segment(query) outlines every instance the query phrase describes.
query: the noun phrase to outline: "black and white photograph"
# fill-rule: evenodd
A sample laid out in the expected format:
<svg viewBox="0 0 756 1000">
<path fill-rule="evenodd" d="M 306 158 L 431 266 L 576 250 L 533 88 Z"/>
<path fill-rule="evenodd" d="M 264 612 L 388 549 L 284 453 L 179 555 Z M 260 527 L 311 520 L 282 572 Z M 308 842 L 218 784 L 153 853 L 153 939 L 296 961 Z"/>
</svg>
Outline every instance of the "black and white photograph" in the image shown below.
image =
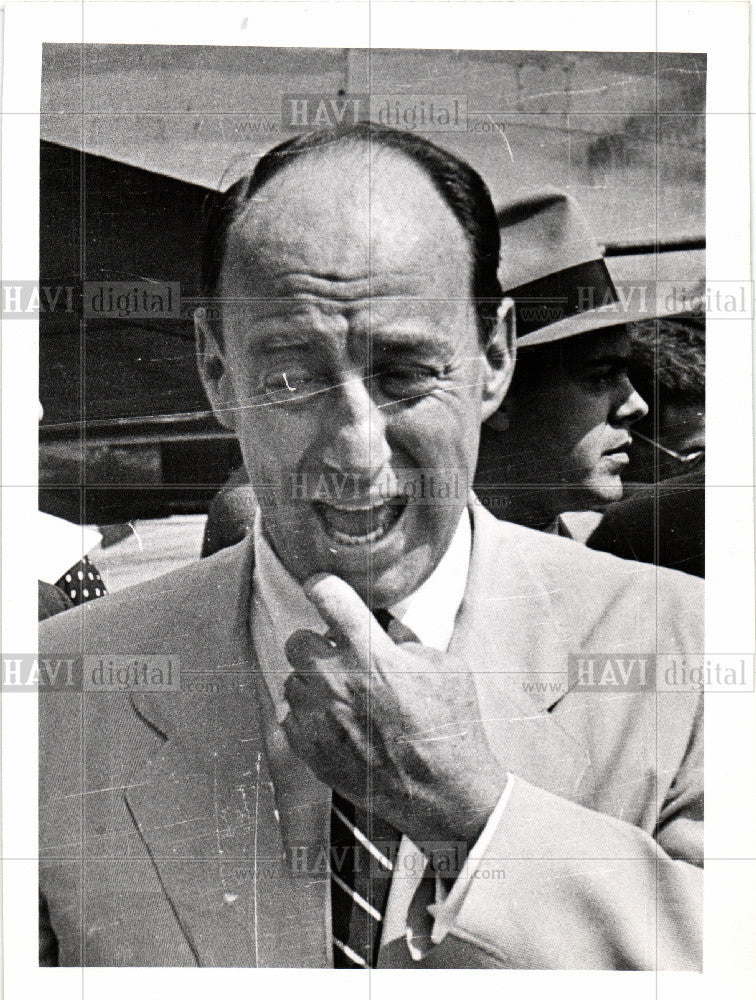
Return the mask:
<svg viewBox="0 0 756 1000">
<path fill-rule="evenodd" d="M 6 937 L 9 998 L 29 976 L 56 995 L 163 995 L 204 990 L 191 969 L 227 970 L 230 997 L 257 987 L 238 970 L 334 970 L 315 992 L 350 988 L 335 970 L 369 970 L 358 989 L 421 989 L 428 969 L 471 976 L 493 995 L 648 996 L 750 995 L 748 896 L 754 886 L 753 469 L 746 36 L 727 54 L 726 29 L 749 24 L 747 4 L 670 4 L 468 4 L 478 34 L 453 29 L 460 4 L 29 4 L 67 14 L 39 32 L 29 67 L 11 57 L 3 96 L 3 609 L 3 660 L 5 925 L 22 899 L 23 925 Z M 18 234 L 8 225 L 21 176 L 38 203 Z M 317 21 L 317 8 L 369 21 L 367 37 Z M 35 754 L 22 776 L 7 773 L 16 733 Z M 614 31 L 610 12 L 648 18 L 655 31 Z M 704 714 L 709 811 L 704 849 Z M 35 76 L 31 99 L 6 85 Z M 38 168 L 10 152 L 16 149 L 38 149 Z M 732 937 L 721 930 L 727 912 L 740 915 Z"/>
</svg>

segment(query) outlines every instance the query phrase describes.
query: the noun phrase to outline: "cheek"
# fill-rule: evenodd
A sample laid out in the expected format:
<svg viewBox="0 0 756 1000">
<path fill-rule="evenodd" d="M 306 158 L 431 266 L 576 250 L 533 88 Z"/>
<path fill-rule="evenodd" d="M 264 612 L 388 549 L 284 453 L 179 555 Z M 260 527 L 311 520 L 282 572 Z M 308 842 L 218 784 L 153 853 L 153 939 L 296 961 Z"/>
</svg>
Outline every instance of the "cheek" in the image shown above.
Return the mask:
<svg viewBox="0 0 756 1000">
<path fill-rule="evenodd" d="M 293 419 L 290 414 L 270 409 L 265 413 L 259 408 L 247 407 L 237 425 L 237 434 L 246 465 L 252 481 L 277 482 L 282 472 L 299 470 L 310 445 L 316 423 L 312 418 L 300 415 Z"/>
<path fill-rule="evenodd" d="M 466 468 L 475 460 L 480 428 L 480 416 L 460 394 L 456 395 L 450 393 L 427 398 L 406 409 L 391 416 L 387 422 L 386 435 L 392 451 L 399 462 L 410 460 L 412 465 L 432 469 L 441 466 L 458 468 L 461 464 Z"/>
<path fill-rule="evenodd" d="M 598 466 L 606 443 L 605 424 L 601 423 L 585 430 L 581 437 L 577 437 L 569 454 L 571 468 L 586 474 L 592 473 Z"/>
<path fill-rule="evenodd" d="M 595 440 L 604 433 L 609 414 L 608 398 L 582 391 L 576 387 L 572 387 L 563 396 L 559 410 L 559 419 L 554 423 L 563 440 L 571 441 L 575 447 L 583 442 Z"/>
</svg>

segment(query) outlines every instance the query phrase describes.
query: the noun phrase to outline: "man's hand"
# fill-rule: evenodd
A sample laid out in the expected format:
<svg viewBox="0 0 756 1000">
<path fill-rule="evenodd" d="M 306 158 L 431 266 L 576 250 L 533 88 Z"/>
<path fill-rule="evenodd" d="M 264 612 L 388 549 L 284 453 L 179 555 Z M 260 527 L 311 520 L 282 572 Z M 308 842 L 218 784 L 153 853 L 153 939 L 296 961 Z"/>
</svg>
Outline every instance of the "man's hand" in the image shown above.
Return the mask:
<svg viewBox="0 0 756 1000">
<path fill-rule="evenodd" d="M 282 724 L 291 746 L 320 779 L 360 806 L 370 808 L 422 847 L 422 841 L 463 841 L 472 847 L 499 798 L 506 780 L 505 768 L 493 755 L 485 737 L 472 676 L 464 660 L 409 642 L 395 643 L 380 627 L 364 603 L 346 582 L 332 575 L 319 574 L 306 582 L 303 589 L 330 629 L 324 636 L 310 631 L 298 631 L 288 639 L 285 652 L 293 668 L 284 688 L 291 710 Z"/>
</svg>

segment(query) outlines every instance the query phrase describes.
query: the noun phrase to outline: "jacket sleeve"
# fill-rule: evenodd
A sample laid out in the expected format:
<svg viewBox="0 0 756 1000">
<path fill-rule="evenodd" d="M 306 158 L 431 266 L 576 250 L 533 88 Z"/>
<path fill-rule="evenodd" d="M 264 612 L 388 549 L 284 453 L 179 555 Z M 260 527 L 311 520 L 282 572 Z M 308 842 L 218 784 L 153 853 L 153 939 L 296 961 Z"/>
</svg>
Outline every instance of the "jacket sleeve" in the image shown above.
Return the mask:
<svg viewBox="0 0 756 1000">
<path fill-rule="evenodd" d="M 515 776 L 506 810 L 468 887 L 450 933 L 478 951 L 481 966 L 544 969 L 700 970 L 702 961 L 703 789 L 702 732 L 700 726 L 691 738 L 687 753 L 663 804 L 653 836 L 638 827 L 564 799 Z"/>
</svg>

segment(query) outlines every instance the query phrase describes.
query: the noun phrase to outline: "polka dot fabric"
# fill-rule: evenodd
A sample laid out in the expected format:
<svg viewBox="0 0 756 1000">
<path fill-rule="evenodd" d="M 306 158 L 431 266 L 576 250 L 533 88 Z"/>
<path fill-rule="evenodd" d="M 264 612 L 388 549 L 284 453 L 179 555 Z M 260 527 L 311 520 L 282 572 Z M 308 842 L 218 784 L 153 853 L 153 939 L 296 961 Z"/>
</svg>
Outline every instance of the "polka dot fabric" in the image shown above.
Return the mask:
<svg viewBox="0 0 756 1000">
<path fill-rule="evenodd" d="M 56 582 L 56 586 L 60 588 L 75 604 L 81 604 L 101 596 L 107 592 L 105 585 L 97 569 L 85 555 L 82 560 L 70 569 Z"/>
</svg>

